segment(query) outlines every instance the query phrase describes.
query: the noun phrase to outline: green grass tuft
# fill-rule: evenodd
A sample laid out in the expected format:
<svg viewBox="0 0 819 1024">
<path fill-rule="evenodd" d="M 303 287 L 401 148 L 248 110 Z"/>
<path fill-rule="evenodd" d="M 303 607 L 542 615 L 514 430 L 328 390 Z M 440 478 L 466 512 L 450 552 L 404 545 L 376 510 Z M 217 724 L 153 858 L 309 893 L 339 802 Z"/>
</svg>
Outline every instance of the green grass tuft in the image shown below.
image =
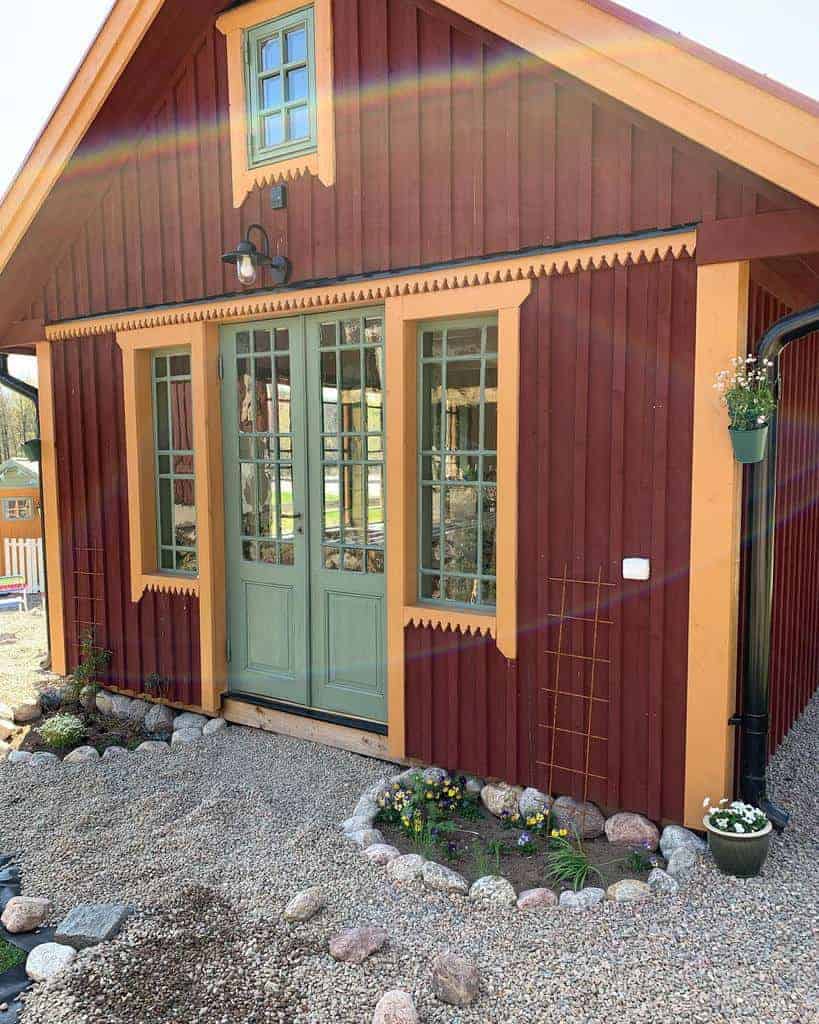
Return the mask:
<svg viewBox="0 0 819 1024">
<path fill-rule="evenodd" d="M 24 961 L 26 957 L 25 952 L 21 950 L 0 938 L 0 975 L 11 968 L 16 966 Z"/>
</svg>

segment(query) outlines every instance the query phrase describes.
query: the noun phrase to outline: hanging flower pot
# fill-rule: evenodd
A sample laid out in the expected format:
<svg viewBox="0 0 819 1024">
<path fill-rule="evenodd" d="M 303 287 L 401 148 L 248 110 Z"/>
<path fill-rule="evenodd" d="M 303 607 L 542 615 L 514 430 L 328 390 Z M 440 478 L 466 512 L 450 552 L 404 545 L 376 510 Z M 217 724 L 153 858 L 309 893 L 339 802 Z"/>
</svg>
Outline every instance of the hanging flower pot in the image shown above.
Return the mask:
<svg viewBox="0 0 819 1024">
<path fill-rule="evenodd" d="M 755 877 L 759 874 L 768 856 L 772 831 L 771 823 L 760 809 L 738 801 L 730 803 L 724 799 L 717 808 L 711 806 L 707 798 L 703 805 L 710 808 L 703 820 L 707 833 L 709 846 L 719 870 L 724 874 L 742 878 Z"/>
<path fill-rule="evenodd" d="M 738 462 L 744 464 L 752 464 L 761 462 L 766 454 L 769 428 L 766 424 L 756 429 L 745 429 L 729 428 L 729 433 L 735 457 Z"/>
<path fill-rule="evenodd" d="M 773 363 L 765 358 L 760 365 L 754 355 L 743 357 L 739 356 L 732 359 L 732 368 L 718 373 L 714 387 L 719 392 L 722 403 L 727 407 L 729 416 L 729 432 L 736 460 L 743 464 L 760 463 L 766 456 L 770 419 L 775 410 L 776 403 L 771 371 Z"/>
</svg>

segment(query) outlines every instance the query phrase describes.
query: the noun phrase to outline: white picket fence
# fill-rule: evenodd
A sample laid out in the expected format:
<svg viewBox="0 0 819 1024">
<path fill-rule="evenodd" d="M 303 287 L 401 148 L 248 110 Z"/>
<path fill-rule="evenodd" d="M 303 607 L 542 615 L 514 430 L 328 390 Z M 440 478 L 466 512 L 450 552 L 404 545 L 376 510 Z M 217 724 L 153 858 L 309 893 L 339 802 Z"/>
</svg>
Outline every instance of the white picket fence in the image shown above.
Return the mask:
<svg viewBox="0 0 819 1024">
<path fill-rule="evenodd" d="M 26 593 L 31 594 L 40 594 L 44 589 L 44 570 L 42 538 L 4 538 L 4 575 L 11 576 L 24 576 L 26 581 Z"/>
</svg>

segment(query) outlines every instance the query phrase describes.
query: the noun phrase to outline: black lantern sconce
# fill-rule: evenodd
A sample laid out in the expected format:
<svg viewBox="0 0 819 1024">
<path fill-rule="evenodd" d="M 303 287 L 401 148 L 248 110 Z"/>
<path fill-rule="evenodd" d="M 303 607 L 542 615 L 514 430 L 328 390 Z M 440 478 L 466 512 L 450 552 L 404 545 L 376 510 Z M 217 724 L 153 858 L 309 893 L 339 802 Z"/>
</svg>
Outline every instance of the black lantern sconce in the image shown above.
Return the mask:
<svg viewBox="0 0 819 1024">
<path fill-rule="evenodd" d="M 269 269 L 274 285 L 281 285 L 287 281 L 290 271 L 290 262 L 286 257 L 278 255 L 271 257 L 269 237 L 262 225 L 254 224 L 247 229 L 245 237 L 233 251 L 223 254 L 221 258 L 223 262 L 235 265 L 239 281 L 244 287 L 249 287 L 256 283 L 260 270 L 266 267 Z M 254 231 L 261 235 L 263 246 L 261 253 L 249 236 Z"/>
</svg>

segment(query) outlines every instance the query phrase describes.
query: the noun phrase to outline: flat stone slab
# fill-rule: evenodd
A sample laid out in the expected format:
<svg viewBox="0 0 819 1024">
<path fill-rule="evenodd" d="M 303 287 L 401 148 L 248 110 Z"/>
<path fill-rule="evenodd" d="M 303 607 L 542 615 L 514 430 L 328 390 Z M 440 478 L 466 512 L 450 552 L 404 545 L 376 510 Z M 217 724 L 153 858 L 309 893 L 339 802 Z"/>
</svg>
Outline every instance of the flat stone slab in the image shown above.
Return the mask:
<svg viewBox="0 0 819 1024">
<path fill-rule="evenodd" d="M 76 957 L 76 950 L 70 946 L 54 942 L 47 942 L 36 946 L 29 955 L 26 961 L 25 968 L 28 977 L 34 981 L 44 981 L 63 971 Z"/>
<path fill-rule="evenodd" d="M 119 932 L 124 922 L 133 911 L 132 907 L 125 904 L 101 903 L 99 904 L 82 904 L 72 909 L 66 917 L 58 926 L 55 932 L 55 941 L 72 947 L 78 951 L 111 939 Z"/>
</svg>

